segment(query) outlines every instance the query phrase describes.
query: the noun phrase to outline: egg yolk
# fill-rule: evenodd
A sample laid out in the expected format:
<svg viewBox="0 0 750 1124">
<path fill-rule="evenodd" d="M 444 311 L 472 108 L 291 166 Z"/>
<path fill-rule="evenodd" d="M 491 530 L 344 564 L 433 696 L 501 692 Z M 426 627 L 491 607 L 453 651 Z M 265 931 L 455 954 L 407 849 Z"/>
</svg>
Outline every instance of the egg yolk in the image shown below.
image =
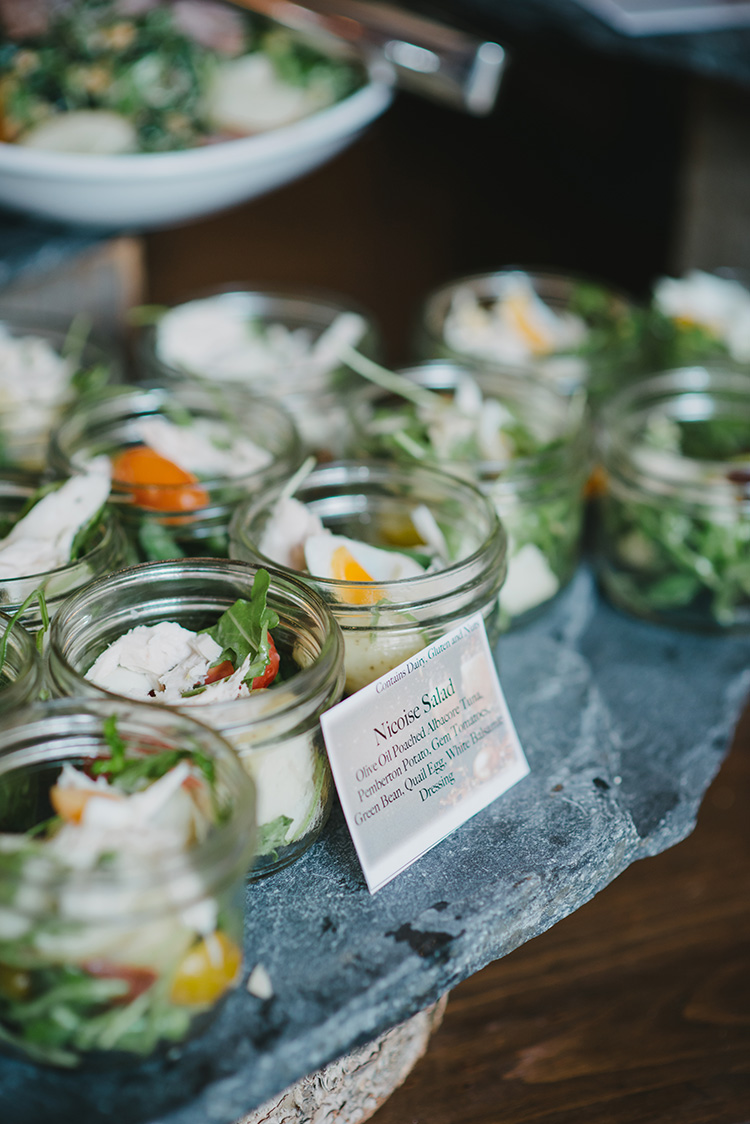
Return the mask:
<svg viewBox="0 0 750 1124">
<path fill-rule="evenodd" d="M 504 309 L 518 331 L 525 339 L 534 354 L 543 354 L 549 352 L 549 341 L 545 334 L 536 327 L 529 316 L 529 299 L 521 295 L 513 295 L 507 298 Z"/>
<path fill-rule="evenodd" d="M 342 545 L 336 548 L 331 556 L 331 577 L 340 580 L 351 582 L 374 582 L 373 578 L 360 564 L 346 547 Z M 376 588 L 370 589 L 353 589 L 340 591 L 340 597 L 348 603 L 366 605 L 375 603 L 383 597 L 382 591 Z"/>
<path fill-rule="evenodd" d="M 208 493 L 196 483 L 199 479 L 145 444 L 126 449 L 114 458 L 112 468 L 114 481 L 128 487 L 133 496 L 133 501 L 141 507 L 164 511 L 191 511 L 206 506 L 209 501 Z"/>
</svg>

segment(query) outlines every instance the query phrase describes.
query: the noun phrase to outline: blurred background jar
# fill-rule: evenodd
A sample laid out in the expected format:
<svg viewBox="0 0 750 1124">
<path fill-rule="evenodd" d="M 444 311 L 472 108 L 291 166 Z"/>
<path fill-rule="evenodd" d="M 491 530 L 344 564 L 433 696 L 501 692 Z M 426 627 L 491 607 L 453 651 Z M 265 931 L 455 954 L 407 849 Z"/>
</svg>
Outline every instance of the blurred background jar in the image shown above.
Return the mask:
<svg viewBox="0 0 750 1124">
<path fill-rule="evenodd" d="M 13 622 L 11 617 L 4 613 L 0 613 L 0 715 L 12 710 L 17 707 L 38 698 L 42 687 L 42 664 L 36 645 L 30 634 L 17 621 Z"/>
<path fill-rule="evenodd" d="M 422 307 L 417 333 L 417 349 L 422 358 L 437 357 L 533 373 L 565 394 L 584 388 L 597 397 L 645 369 L 642 351 L 645 326 L 642 312 L 627 297 L 592 280 L 552 271 L 531 271 L 521 268 L 512 268 L 455 279 L 428 294 Z"/>
<path fill-rule="evenodd" d="M 200 1031 L 232 987 L 239 983 L 242 958 L 244 882 L 255 844 L 255 792 L 231 748 L 218 734 L 192 719 L 161 708 L 109 700 L 73 699 L 24 706 L 0 718 L 0 872 L 2 959 L 0 966 L 0 1046 L 33 1061 L 70 1068 L 88 1060 L 137 1062 Z M 201 832 L 178 843 L 180 829 L 144 831 L 133 847 L 112 822 L 107 853 L 91 848 L 91 830 L 75 831 L 79 821 L 53 791 L 67 767 L 90 772 L 94 762 L 114 761 L 115 752 L 141 772 L 143 796 L 166 758 L 168 769 L 194 755 L 203 776 L 210 777 L 211 804 L 201 813 Z M 56 833 L 45 830 L 48 822 L 66 834 L 66 848 L 55 845 Z M 121 791 L 99 782 L 98 791 Z M 115 796 L 97 803 L 117 806 Z"/>
<path fill-rule="evenodd" d="M 281 488 L 240 505 L 230 528 L 232 556 L 273 567 L 287 576 L 299 578 L 320 593 L 344 634 L 345 649 L 346 693 L 353 694 L 473 615 L 481 612 L 491 645 L 499 635 L 498 595 L 506 572 L 506 536 L 492 504 L 471 483 L 428 467 L 374 462 L 335 462 L 315 468 L 298 486 L 294 495 L 313 521 L 321 520 L 325 540 L 328 532 L 345 538 L 342 567 L 323 541 L 312 573 L 283 561 L 267 540 L 278 537 L 272 528 L 280 516 Z M 416 576 L 391 578 L 392 569 L 365 573 L 356 555 L 358 542 L 390 552 L 396 566 L 399 553 L 415 561 Z M 296 545 L 303 526 L 295 508 L 290 523 L 291 542 Z"/>
<path fill-rule="evenodd" d="M 306 450 L 325 460 L 342 454 L 348 418 L 345 408 L 345 398 L 359 378 L 340 361 L 340 346 L 345 342 L 369 356 L 377 355 L 381 347 L 379 332 L 370 315 L 345 298 L 234 288 L 207 293 L 196 299 L 173 306 L 142 329 L 138 348 L 139 378 L 148 384 L 172 387 L 187 380 L 280 398 L 296 423 Z"/>
<path fill-rule="evenodd" d="M 33 314 L 0 306 L 0 468 L 38 472 L 46 468 L 49 434 L 67 407 L 100 391 L 107 383 L 120 381 L 122 374 L 121 360 L 115 350 L 93 336 L 87 318 L 81 315 L 69 323 L 43 313 Z"/>
<path fill-rule="evenodd" d="M 508 535 L 507 574 L 499 595 L 504 625 L 521 622 L 550 601 L 573 575 L 580 555 L 584 506 L 584 486 L 590 466 L 590 427 L 584 392 L 562 394 L 530 372 L 523 377 L 495 368 L 472 368 L 448 361 L 432 360 L 400 371 L 405 393 L 415 393 L 411 400 L 371 386 L 353 401 L 352 412 L 357 439 L 372 455 L 391 457 L 403 462 L 430 464 L 475 482 L 493 502 Z"/>
<path fill-rule="evenodd" d="M 5 577 L 0 565 L 0 609 L 11 616 L 27 602 L 20 619 L 27 628 L 34 629 L 43 624 L 44 615 L 38 598 L 32 597 L 35 591 L 41 592 L 50 618 L 54 615 L 66 597 L 98 577 L 108 574 L 129 562 L 128 541 L 115 512 L 105 506 L 84 533 L 74 536 L 70 561 L 56 568 Z M 31 503 L 43 493 L 25 474 L 18 477 L 0 477 L 0 538 L 5 537 L 28 510 Z"/>
<path fill-rule="evenodd" d="M 738 630 L 750 628 L 750 375 L 717 367 L 690 367 L 659 373 L 619 392 L 603 411 L 598 444 L 607 487 L 600 498 L 597 525 L 597 564 L 603 590 L 618 607 L 659 623 L 697 629 Z"/>
<path fill-rule="evenodd" d="M 256 787 L 258 840 L 252 878 L 268 874 L 291 863 L 318 838 L 328 818 L 334 790 L 319 721 L 320 714 L 340 700 L 343 686 L 343 643 L 334 619 L 317 594 L 299 582 L 273 574 L 266 603 L 280 616 L 272 635 L 281 660 L 277 683 L 243 697 L 207 703 L 196 695 L 192 703 L 169 709 L 190 715 L 220 732 L 239 754 Z M 137 625 L 154 625 L 171 620 L 192 631 L 210 627 L 239 599 L 250 599 L 257 568 L 240 562 L 195 559 L 142 564 L 98 581 L 69 599 L 49 635 L 48 682 L 53 695 L 122 698 L 85 678 L 87 673 L 104 650 Z"/>
<path fill-rule="evenodd" d="M 242 499 L 290 476 L 301 459 L 300 440 L 292 419 L 279 403 L 227 387 L 213 388 L 187 383 L 166 389 L 116 388 L 71 410 L 51 436 L 50 466 L 59 476 L 83 471 L 96 457 L 107 457 L 112 470 L 111 506 L 115 508 L 139 560 L 156 560 L 196 555 L 226 557 L 228 552 L 228 524 L 235 506 Z"/>
</svg>

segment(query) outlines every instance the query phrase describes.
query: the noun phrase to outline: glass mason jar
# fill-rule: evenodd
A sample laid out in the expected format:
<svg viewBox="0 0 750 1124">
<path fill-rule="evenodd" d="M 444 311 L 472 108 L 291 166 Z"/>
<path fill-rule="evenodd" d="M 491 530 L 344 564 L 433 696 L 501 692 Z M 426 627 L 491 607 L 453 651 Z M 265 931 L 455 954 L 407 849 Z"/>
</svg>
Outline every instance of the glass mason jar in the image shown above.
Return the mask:
<svg viewBox="0 0 750 1124">
<path fill-rule="evenodd" d="M 83 587 L 94 578 L 110 573 L 126 564 L 129 556 L 127 540 L 115 514 L 105 507 L 84 553 L 65 565 L 49 571 L 9 578 L 0 577 L 0 610 L 12 616 L 36 590 L 41 591 L 51 618 L 68 595 Z M 23 477 L 13 478 L 0 478 L 0 527 L 4 528 L 3 535 L 7 534 L 23 513 L 29 500 L 37 489 Z M 27 628 L 39 627 L 43 619 L 39 601 L 32 597 L 20 618 Z"/>
<path fill-rule="evenodd" d="M 40 472 L 46 467 L 47 449 L 50 432 L 69 405 L 97 393 L 108 382 L 119 381 L 122 375 L 121 364 L 114 351 L 90 336 L 82 323 L 62 324 L 58 318 L 0 306 L 0 468 Z"/>
<path fill-rule="evenodd" d="M 0 613 L 0 652 L 4 652 L 0 663 L 0 716 L 17 707 L 38 698 L 42 687 L 42 667 L 36 645 L 28 632 L 18 623 L 4 613 Z"/>
<path fill-rule="evenodd" d="M 399 375 L 435 393 L 435 407 L 419 406 L 372 386 L 353 400 L 352 411 L 357 443 L 376 456 L 394 456 L 402 462 L 430 464 L 475 482 L 492 501 L 507 533 L 507 574 L 499 595 L 504 627 L 524 621 L 552 600 L 574 575 L 580 553 L 584 507 L 584 487 L 590 464 L 590 434 L 584 393 L 564 395 L 531 374 L 523 378 L 497 369 L 468 368 L 449 361 L 432 360 L 402 370 Z M 461 380 L 472 379 L 481 393 L 481 408 L 474 417 L 456 411 L 453 433 L 447 413 Z M 511 450 L 503 460 L 480 454 L 481 442 L 496 446 L 499 437 Z M 491 404 L 499 402 L 502 412 L 489 429 Z M 504 429 L 509 435 L 506 443 L 501 439 Z"/>
<path fill-rule="evenodd" d="M 269 689 L 255 691 L 245 698 L 169 708 L 193 715 L 221 733 L 237 751 L 256 785 L 258 841 L 251 879 L 285 867 L 305 851 L 320 835 L 330 812 L 333 787 L 319 720 L 321 713 L 341 699 L 343 644 L 336 624 L 320 598 L 302 584 L 273 573 L 266 603 L 278 613 L 280 623 L 272 632 L 281 660 L 279 681 Z M 50 631 L 47 672 L 51 694 L 118 697 L 84 677 L 101 653 L 134 626 L 174 621 L 191 631 L 209 627 L 238 599 L 250 597 L 257 568 L 240 562 L 199 559 L 143 564 L 98 581 L 68 600 Z"/>
<path fill-rule="evenodd" d="M 142 444 L 139 425 L 161 417 L 187 431 L 190 421 L 215 424 L 219 432 L 226 430 L 229 440 L 243 437 L 268 454 L 268 463 L 235 474 L 201 478 L 194 473 L 188 482 L 160 484 L 126 483 L 113 479 L 110 503 L 115 507 L 139 561 L 195 556 L 228 557 L 228 525 L 233 509 L 241 499 L 289 477 L 301 461 L 300 440 L 291 417 L 278 403 L 228 388 L 209 388 L 189 384 L 168 389 L 117 388 L 70 411 L 53 433 L 50 445 L 50 465 L 56 473 L 67 476 L 82 469 L 91 458 L 104 454 L 111 457 Z"/>
<path fill-rule="evenodd" d="M 361 319 L 364 333 L 355 345 L 366 356 L 375 358 L 380 350 L 380 337 L 371 316 L 343 297 L 253 290 L 237 287 L 209 293 L 166 310 L 157 322 L 142 329 L 139 348 L 140 378 L 150 385 L 172 386 L 189 378 L 211 385 L 240 387 L 280 398 L 293 416 L 306 451 L 326 460 L 342 454 L 348 418 L 344 400 L 352 387 L 359 385 L 359 377 L 340 363 L 335 352 L 324 351 L 318 342 L 343 313 L 356 313 Z"/>
<path fill-rule="evenodd" d="M 377 600 L 373 602 L 373 583 L 310 575 L 276 563 L 262 553 L 260 544 L 279 497 L 279 488 L 239 507 L 230 528 L 231 554 L 299 578 L 319 591 L 341 628 L 345 644 L 346 693 L 351 694 L 383 675 L 477 612 L 482 613 L 492 645 L 499 636 L 498 594 L 505 575 L 506 537 L 492 504 L 470 483 L 432 469 L 374 462 L 369 463 L 335 462 L 314 469 L 294 493 L 333 533 L 385 548 L 418 548 L 422 541 L 411 518 L 418 507 L 426 507 L 445 537 L 450 559 L 442 569 L 396 580 L 376 580 Z"/>
<path fill-rule="evenodd" d="M 597 526 L 597 564 L 603 590 L 618 607 L 656 622 L 701 630 L 746 630 L 750 625 L 750 376 L 730 369 L 693 367 L 663 372 L 624 389 L 610 401 L 601 417 L 600 452 L 607 487 L 600 499 Z"/>
<path fill-rule="evenodd" d="M 255 837 L 254 789 L 229 745 L 216 733 L 192 719 L 161 708 L 123 701 L 79 698 L 32 704 L 0 718 L 0 998 L 0 1046 L 40 1063 L 69 1067 L 85 1063 L 139 1061 L 200 1031 L 229 990 L 238 984 L 241 970 L 245 873 L 252 860 Z M 93 855 L 76 835 L 75 824 L 87 814 L 50 802 L 63 765 L 90 769 L 93 759 L 114 757 L 113 739 L 107 728 L 113 717 L 128 760 L 144 761 L 164 752 L 194 753 L 212 770 L 213 820 L 191 845 L 176 845 L 174 834 L 155 851 L 142 845 L 132 849 L 114 820 L 108 826 L 114 850 Z M 64 849 L 38 829 L 57 809 L 68 840 Z"/>
<path fill-rule="evenodd" d="M 500 366 L 520 373 L 532 371 L 564 393 L 586 387 L 591 394 L 603 393 L 621 378 L 639 373 L 643 369 L 636 307 L 624 295 L 593 281 L 550 271 L 532 271 L 512 268 L 455 279 L 432 292 L 425 300 L 419 320 L 417 344 L 421 358 L 440 357 L 482 365 Z"/>
</svg>

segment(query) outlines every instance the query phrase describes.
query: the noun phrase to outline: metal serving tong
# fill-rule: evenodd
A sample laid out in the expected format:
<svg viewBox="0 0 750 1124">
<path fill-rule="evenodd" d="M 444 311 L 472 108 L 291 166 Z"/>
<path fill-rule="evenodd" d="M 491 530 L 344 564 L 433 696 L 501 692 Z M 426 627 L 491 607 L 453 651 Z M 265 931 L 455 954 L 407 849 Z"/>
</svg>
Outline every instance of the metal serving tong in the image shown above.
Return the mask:
<svg viewBox="0 0 750 1124">
<path fill-rule="evenodd" d="M 380 59 L 387 63 L 398 85 L 432 100 L 448 104 L 476 116 L 487 115 L 494 106 L 507 55 L 501 46 L 386 3 L 369 0 L 232 0 L 236 5 L 262 14 L 307 37 L 369 60 Z"/>
</svg>

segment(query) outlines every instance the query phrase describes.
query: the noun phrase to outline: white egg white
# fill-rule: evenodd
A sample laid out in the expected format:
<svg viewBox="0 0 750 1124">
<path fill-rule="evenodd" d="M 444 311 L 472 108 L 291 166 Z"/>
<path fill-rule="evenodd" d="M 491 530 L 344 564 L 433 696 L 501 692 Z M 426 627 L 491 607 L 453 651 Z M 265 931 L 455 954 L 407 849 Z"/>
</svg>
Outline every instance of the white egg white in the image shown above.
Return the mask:
<svg viewBox="0 0 750 1124">
<path fill-rule="evenodd" d="M 424 571 L 422 566 L 410 556 L 397 552 L 383 549 L 346 537 L 325 533 L 310 536 L 305 543 L 304 549 L 306 565 L 311 575 L 322 578 L 333 578 L 333 554 L 341 547 L 345 548 L 366 572 L 373 581 L 391 581 L 423 575 Z"/>
</svg>

